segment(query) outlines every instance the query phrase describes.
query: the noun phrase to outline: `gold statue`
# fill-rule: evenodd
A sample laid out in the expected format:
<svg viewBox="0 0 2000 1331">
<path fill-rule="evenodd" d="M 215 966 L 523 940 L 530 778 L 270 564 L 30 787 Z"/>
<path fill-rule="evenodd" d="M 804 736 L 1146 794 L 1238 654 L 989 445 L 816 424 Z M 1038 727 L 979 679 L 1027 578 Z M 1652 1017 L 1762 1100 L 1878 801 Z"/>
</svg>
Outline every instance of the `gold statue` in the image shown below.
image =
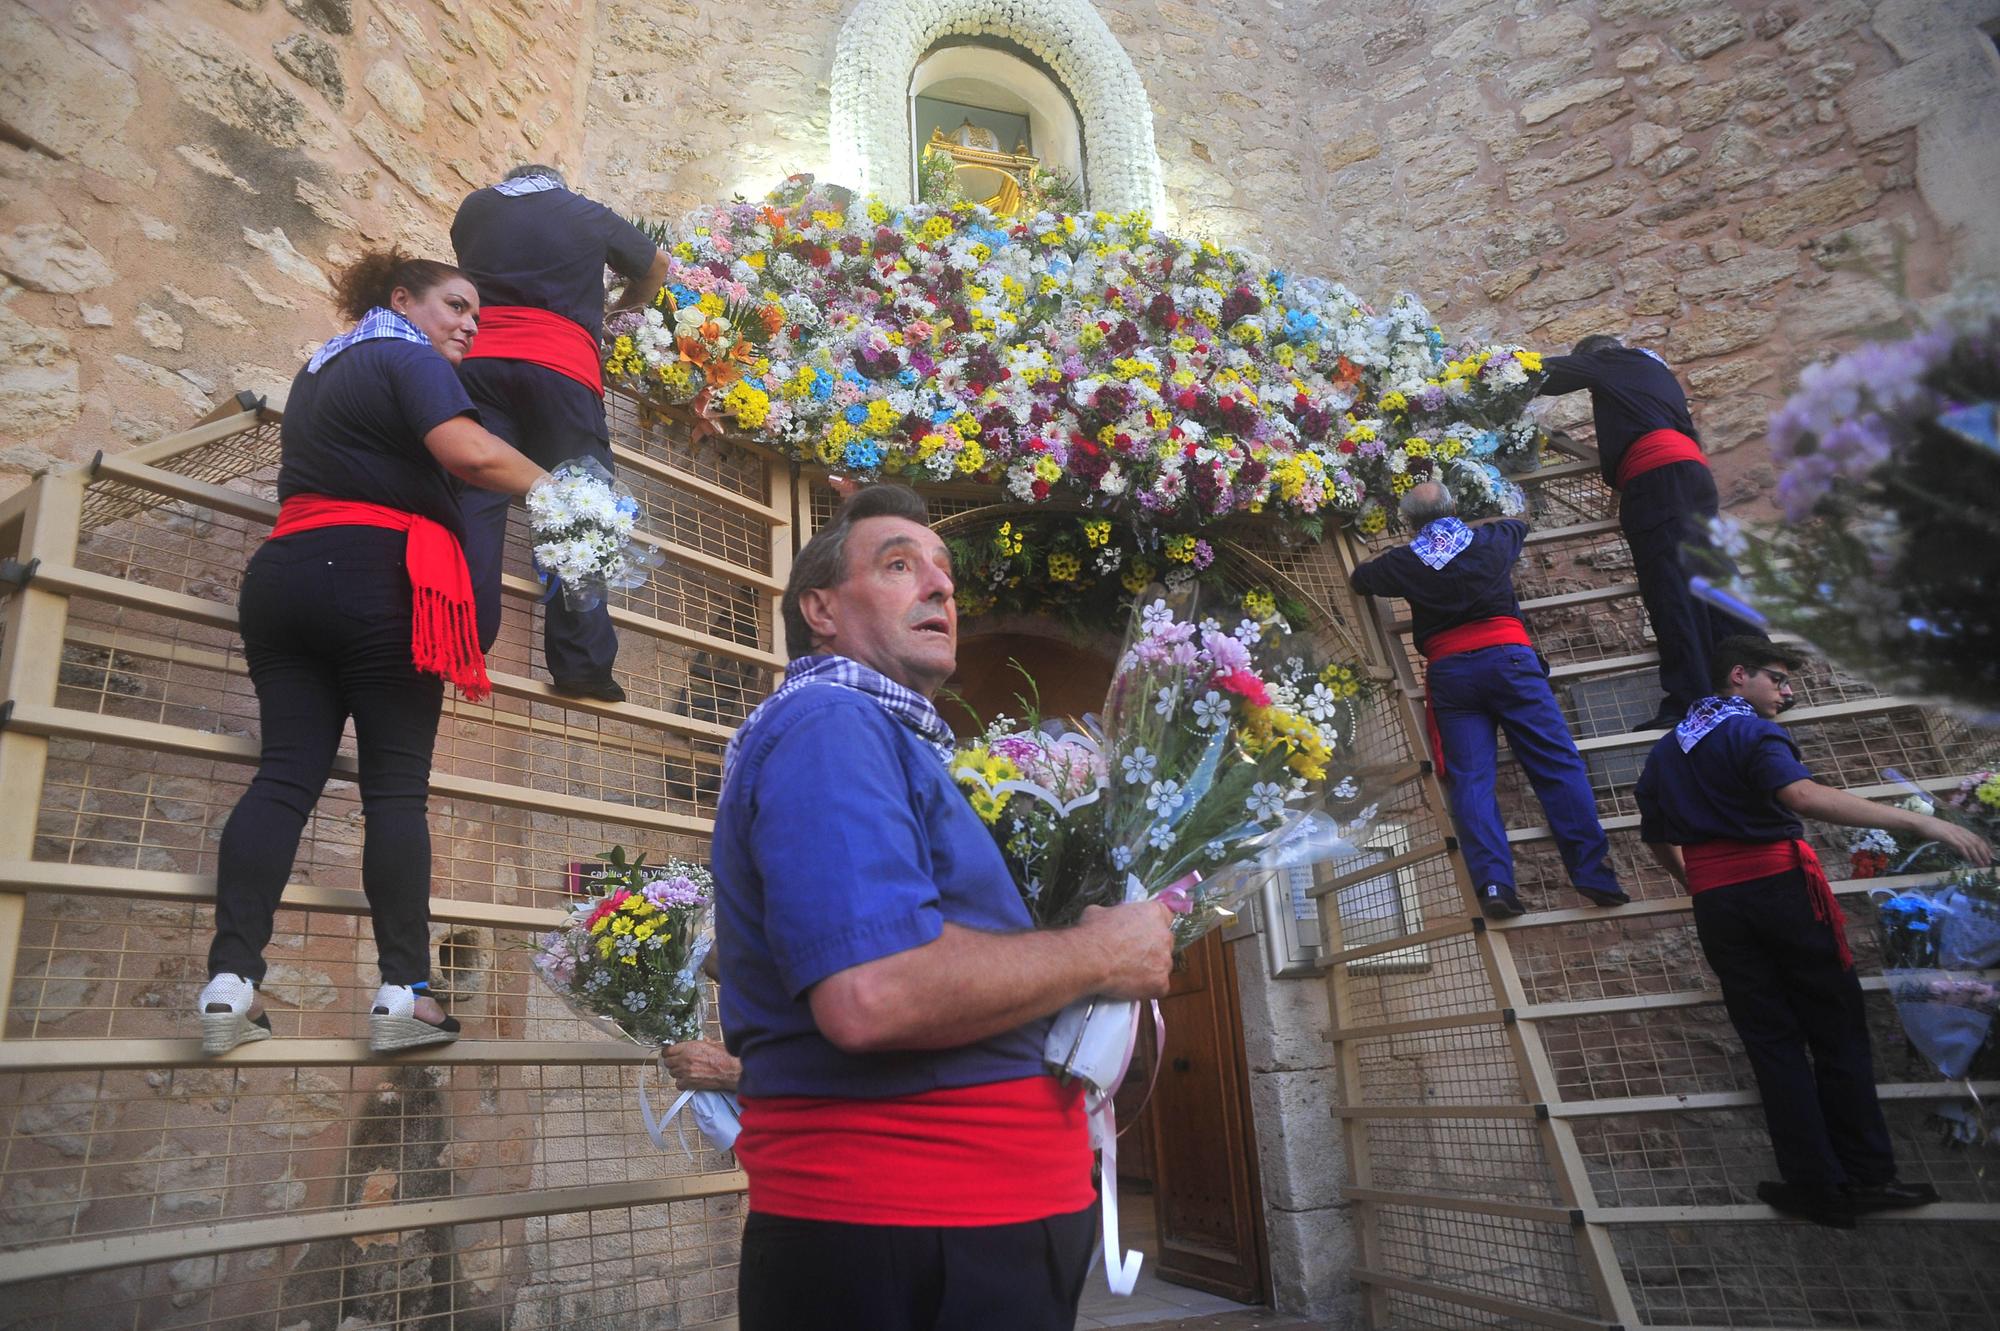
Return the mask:
<svg viewBox="0 0 2000 1331">
<path fill-rule="evenodd" d="M 991 130 L 973 124 L 968 117 L 948 138 L 941 127 L 935 128 L 923 151 L 940 153 L 952 160 L 956 183 L 962 196 L 985 205 L 997 218 L 1013 217 L 1022 211 L 1024 202 L 1023 182 L 1031 179 L 1040 162 L 1031 153 L 1024 139 L 1013 153 L 1000 152 L 998 136 Z"/>
</svg>

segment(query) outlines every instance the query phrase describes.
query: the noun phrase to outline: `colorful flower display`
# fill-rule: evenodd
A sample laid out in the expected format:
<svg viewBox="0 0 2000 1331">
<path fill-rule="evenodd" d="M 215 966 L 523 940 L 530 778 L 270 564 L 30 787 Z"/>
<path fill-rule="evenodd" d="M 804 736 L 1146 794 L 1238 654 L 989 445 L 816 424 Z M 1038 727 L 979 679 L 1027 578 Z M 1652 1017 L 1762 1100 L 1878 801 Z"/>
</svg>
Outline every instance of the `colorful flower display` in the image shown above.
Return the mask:
<svg viewBox="0 0 2000 1331">
<path fill-rule="evenodd" d="M 1268 513 L 1315 532 L 1328 517 L 1378 531 L 1392 521 L 1397 497 L 1423 478 L 1443 478 L 1468 516 L 1521 511 L 1522 498 L 1504 471 L 1535 464 L 1540 430 L 1521 414 L 1540 383 L 1540 357 L 1518 346 L 1450 346 L 1417 298 L 1403 294 L 1379 312 L 1342 284 L 1290 276 L 1238 251 L 1158 232 L 1146 214 L 1041 215 L 1004 225 L 972 203 L 895 207 L 799 180 L 762 202 L 700 209 L 669 236 L 670 278 L 660 308 L 607 320 L 606 367 L 612 378 L 653 401 L 673 403 L 697 369 L 706 381 L 698 409 L 769 446 L 860 480 L 986 481 L 1021 503 L 1058 498 L 1094 512 L 1128 514 L 1149 526 L 1189 529 L 1230 514 Z"/>
<path fill-rule="evenodd" d="M 1799 390 L 1771 420 L 1770 447 L 1780 470 L 1777 492 L 1785 523 L 1753 530 L 1726 519 L 1716 521 L 1715 541 L 1742 569 L 1707 593 L 1807 639 L 1836 662 L 1881 686 L 1955 706 L 1976 721 L 2000 716 L 2000 507 L 2000 300 L 1989 294 L 1968 299 L 1922 332 L 1898 343 L 1865 346 L 1802 374 Z"/>
<path fill-rule="evenodd" d="M 628 861 L 621 846 L 599 855 L 607 867 L 596 874 L 593 885 L 601 895 L 573 907 L 566 925 L 539 938 L 533 963 L 537 972 L 578 1014 L 601 1029 L 649 1047 L 701 1038 L 707 987 L 700 968 L 712 943 L 713 878 L 706 868 L 672 858 L 659 867 L 648 866 L 643 855 Z"/>
</svg>

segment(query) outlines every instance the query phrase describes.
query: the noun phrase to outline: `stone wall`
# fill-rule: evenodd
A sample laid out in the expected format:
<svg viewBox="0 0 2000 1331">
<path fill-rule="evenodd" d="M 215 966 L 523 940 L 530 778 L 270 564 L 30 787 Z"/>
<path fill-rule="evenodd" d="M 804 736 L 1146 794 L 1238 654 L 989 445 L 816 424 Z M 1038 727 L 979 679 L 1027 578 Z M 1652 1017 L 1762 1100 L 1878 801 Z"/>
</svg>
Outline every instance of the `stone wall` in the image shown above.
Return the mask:
<svg viewBox="0 0 2000 1331">
<path fill-rule="evenodd" d="M 179 0 L 166 4 L 0 0 L 0 494 L 38 470 L 165 435 L 240 387 L 266 392 L 288 384 L 305 350 L 337 328 L 328 300 L 330 272 L 366 247 L 390 243 L 449 259 L 447 228 L 458 199 L 519 160 L 581 160 L 581 102 L 595 17 L 593 0 Z"/>
</svg>

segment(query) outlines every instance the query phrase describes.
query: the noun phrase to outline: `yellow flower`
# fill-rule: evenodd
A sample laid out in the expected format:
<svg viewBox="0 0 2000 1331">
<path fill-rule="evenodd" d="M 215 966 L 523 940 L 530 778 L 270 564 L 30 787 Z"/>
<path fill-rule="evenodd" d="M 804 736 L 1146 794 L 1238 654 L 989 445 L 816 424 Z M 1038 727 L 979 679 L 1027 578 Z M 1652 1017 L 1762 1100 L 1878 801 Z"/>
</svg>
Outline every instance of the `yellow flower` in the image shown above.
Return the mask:
<svg viewBox="0 0 2000 1331">
<path fill-rule="evenodd" d="M 1090 519 L 1083 522 L 1083 532 L 1089 547 L 1096 548 L 1107 544 L 1111 535 L 1112 525 L 1107 519 Z"/>
<path fill-rule="evenodd" d="M 1242 604 L 1245 612 L 1253 618 L 1260 620 L 1266 619 L 1276 614 L 1276 605 L 1275 596 L 1267 590 L 1258 589 L 1251 591 L 1244 596 Z"/>
<path fill-rule="evenodd" d="M 1356 672 L 1348 666 L 1340 663 L 1331 663 L 1320 671 L 1318 678 L 1337 698 L 1352 698 L 1360 692 L 1360 682 Z"/>
<path fill-rule="evenodd" d="M 1081 574 L 1081 561 L 1075 554 L 1067 552 L 1056 552 L 1049 555 L 1047 563 L 1050 578 L 1058 582 L 1072 582 Z"/>
<path fill-rule="evenodd" d="M 1170 537 L 1166 540 L 1164 550 L 1169 559 L 1181 563 L 1192 563 L 1196 552 L 1196 538 L 1190 534 L 1182 533 Z"/>
<path fill-rule="evenodd" d="M 877 398 L 868 404 L 865 426 L 867 433 L 878 437 L 890 433 L 900 422 L 900 415 L 887 400 Z"/>
<path fill-rule="evenodd" d="M 1529 351 L 1519 351 L 1514 354 L 1516 360 L 1524 370 L 1530 373 L 1536 373 L 1541 371 L 1543 367 L 1543 359 L 1541 354 Z"/>
<path fill-rule="evenodd" d="M 1359 516 L 1357 526 L 1362 535 L 1371 536 L 1379 534 L 1385 530 L 1387 525 L 1387 511 L 1379 505 L 1370 503 Z"/>
<path fill-rule="evenodd" d="M 1380 403 L 1381 410 L 1385 412 L 1406 412 L 1408 408 L 1408 401 L 1405 395 L 1399 391 L 1392 391 L 1382 396 Z"/>
<path fill-rule="evenodd" d="M 724 314 L 726 310 L 726 303 L 723 298 L 712 292 L 702 294 L 697 303 L 697 307 L 701 313 L 712 318 Z"/>
<path fill-rule="evenodd" d="M 965 474 L 974 474 L 982 470 L 985 464 L 983 449 L 975 440 L 967 439 L 958 456 L 956 465 L 959 472 Z"/>
<path fill-rule="evenodd" d="M 1033 473 L 1036 479 L 1052 485 L 1061 478 L 1062 472 L 1060 464 L 1051 456 L 1044 454 L 1036 458 L 1033 464 Z"/>
</svg>

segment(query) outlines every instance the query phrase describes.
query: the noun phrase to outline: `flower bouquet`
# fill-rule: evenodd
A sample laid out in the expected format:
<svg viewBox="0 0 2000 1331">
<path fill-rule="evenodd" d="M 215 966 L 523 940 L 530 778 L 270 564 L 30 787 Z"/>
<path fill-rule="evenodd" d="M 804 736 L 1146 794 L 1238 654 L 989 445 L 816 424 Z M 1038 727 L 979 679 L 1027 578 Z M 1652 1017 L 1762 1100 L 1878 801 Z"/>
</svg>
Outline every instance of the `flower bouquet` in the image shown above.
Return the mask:
<svg viewBox="0 0 2000 1331">
<path fill-rule="evenodd" d="M 607 867 L 597 872 L 591 885 L 600 895 L 572 907 L 566 923 L 538 939 L 533 964 L 538 975 L 581 1019 L 602 1032 L 651 1048 L 702 1038 L 708 988 L 701 969 L 713 942 L 712 919 L 713 879 L 707 868 L 672 858 L 655 868 L 642 855 L 628 861 L 621 846 L 598 855 Z M 655 1143 L 664 1147 L 663 1128 L 690 1101 L 712 1098 L 694 1106 L 706 1133 L 709 1124 L 734 1122 L 734 1097 L 710 1091 L 684 1093 L 664 1116 L 654 1116 L 642 1079 L 640 1089 L 641 1114 Z M 718 1150 L 727 1150 L 734 1141 L 722 1141 L 709 1133 Z"/>
<path fill-rule="evenodd" d="M 630 589 L 643 584 L 649 570 L 664 561 L 658 549 L 635 539 L 639 511 L 636 499 L 595 459 L 583 458 L 563 463 L 529 491 L 526 500 L 532 534 L 534 563 L 546 582 L 553 578 L 571 611 L 591 610 L 602 603 L 611 589 Z"/>
<path fill-rule="evenodd" d="M 1889 895 L 1877 903 L 1885 969 L 1905 1032 L 1915 1048 L 1947 1079 L 1963 1078 L 1989 1034 L 2000 1005 L 2000 985 L 1978 973 L 2000 965 L 2000 902 L 1946 884 Z"/>
<path fill-rule="evenodd" d="M 1235 903 L 1258 881 L 1251 867 L 1268 870 L 1354 855 L 1356 838 L 1374 817 L 1374 806 L 1358 807 L 1345 822 L 1307 804 L 1360 806 L 1366 774 L 1333 768 L 1352 753 L 1358 686 L 1353 668 L 1336 663 L 1316 671 L 1289 649 L 1287 625 L 1275 616 L 1230 624 L 1193 616 L 1196 588 L 1136 608 L 1106 702 L 1101 738 L 1043 725 L 1014 732 L 1004 719 L 953 762 L 954 775 L 995 835 L 1038 926 L 1073 924 L 1087 908 L 1163 898 L 1174 908 L 1176 945 L 1184 947 L 1232 916 Z M 1058 1076 L 1086 1083 L 1093 1146 L 1103 1152 L 1105 1177 L 1115 1177 L 1116 1130 L 1111 1101 L 1132 1059 L 1139 1025 L 1139 1003 L 1090 998 L 1058 1012 L 1045 1043 L 1044 1060 Z M 1140 1254 L 1119 1254 L 1116 1210 L 1107 1193 L 1103 1219 L 1107 1274 L 1113 1293 L 1132 1292 Z"/>
<path fill-rule="evenodd" d="M 2000 299 L 1974 298 L 1904 342 L 1868 345 L 1803 372 L 1799 390 L 1772 419 L 1770 440 L 1784 522 L 1758 532 L 1718 519 L 1714 541 L 1741 571 L 1716 566 L 1714 583 L 1697 589 L 1723 605 L 1806 638 L 1835 661 L 1886 688 L 1939 700 L 1979 720 L 2000 717 L 2000 450 L 1994 431 L 2000 404 Z"/>
</svg>

